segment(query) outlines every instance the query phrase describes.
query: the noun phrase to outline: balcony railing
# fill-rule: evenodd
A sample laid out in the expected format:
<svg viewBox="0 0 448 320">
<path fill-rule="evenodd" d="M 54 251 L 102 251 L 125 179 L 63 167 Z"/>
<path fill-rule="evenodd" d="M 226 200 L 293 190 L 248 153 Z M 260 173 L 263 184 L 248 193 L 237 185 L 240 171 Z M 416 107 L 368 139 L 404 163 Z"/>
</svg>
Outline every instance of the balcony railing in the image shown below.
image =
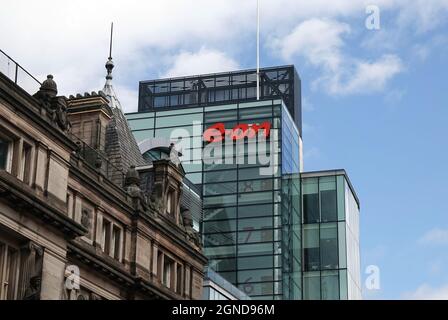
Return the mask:
<svg viewBox="0 0 448 320">
<path fill-rule="evenodd" d="M 41 84 L 37 79 L 21 66 L 13 59 L 0 49 L 0 72 L 5 75 L 28 93 L 32 95 L 38 91 L 41 85 Z"/>
</svg>

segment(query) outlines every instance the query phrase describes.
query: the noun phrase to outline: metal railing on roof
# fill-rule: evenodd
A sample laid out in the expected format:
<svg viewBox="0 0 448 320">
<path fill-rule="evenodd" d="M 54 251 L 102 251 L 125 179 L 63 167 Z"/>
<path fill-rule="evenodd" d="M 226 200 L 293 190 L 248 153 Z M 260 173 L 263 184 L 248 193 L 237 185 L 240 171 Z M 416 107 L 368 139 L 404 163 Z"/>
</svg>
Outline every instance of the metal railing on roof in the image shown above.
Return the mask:
<svg viewBox="0 0 448 320">
<path fill-rule="evenodd" d="M 38 91 L 41 85 L 41 82 L 19 64 L 2 50 L 0 48 L 0 72 L 5 75 L 28 93 L 32 95 Z"/>
</svg>

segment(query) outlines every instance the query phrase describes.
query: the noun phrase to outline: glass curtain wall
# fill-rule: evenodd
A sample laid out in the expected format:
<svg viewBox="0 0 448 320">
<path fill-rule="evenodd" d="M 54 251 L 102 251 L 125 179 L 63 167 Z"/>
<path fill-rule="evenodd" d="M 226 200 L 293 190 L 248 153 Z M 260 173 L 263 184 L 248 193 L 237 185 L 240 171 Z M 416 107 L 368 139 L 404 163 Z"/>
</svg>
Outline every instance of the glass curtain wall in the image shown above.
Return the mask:
<svg viewBox="0 0 448 320">
<path fill-rule="evenodd" d="M 300 299 L 301 281 L 301 237 L 300 218 L 299 133 L 288 111 L 281 100 L 261 100 L 261 101 L 132 114 L 128 114 L 128 120 L 138 142 L 153 137 L 172 138 L 182 135 L 183 142 L 181 161 L 189 180 L 202 187 L 203 205 L 203 219 L 202 228 L 205 254 L 209 259 L 209 266 L 247 295 L 259 299 Z M 205 145 L 202 138 L 203 131 L 217 123 L 223 123 L 226 129 L 232 129 L 238 124 L 259 124 L 269 122 L 271 126 L 271 133 L 267 143 L 267 154 L 273 161 L 269 164 L 274 170 L 269 174 L 263 173 L 259 170 L 268 166 L 262 164 L 258 155 L 258 150 L 250 151 L 247 146 L 247 138 L 244 142 L 244 152 L 237 154 L 235 148 L 230 162 L 206 164 L 201 161 L 202 149 Z M 255 158 L 255 163 L 248 163 L 251 158 Z"/>
<path fill-rule="evenodd" d="M 350 298 L 349 289 L 350 281 L 360 283 L 355 280 L 351 280 L 350 268 L 347 264 L 348 259 L 347 252 L 347 240 L 352 241 L 347 235 L 348 226 L 347 207 L 348 202 L 352 205 L 352 212 L 356 207 L 356 212 L 350 215 L 352 220 L 358 219 L 359 213 L 358 206 L 349 187 L 344 175 L 326 176 L 303 178 L 302 183 L 303 229 L 303 298 L 312 300 L 316 299 L 329 300 L 342 300 Z M 357 261 L 359 266 L 359 243 L 355 242 L 351 249 L 355 266 Z M 359 274 L 359 268 L 351 273 Z M 358 221 L 352 223 L 354 229 Z M 358 229 L 353 234 L 357 235 Z"/>
</svg>

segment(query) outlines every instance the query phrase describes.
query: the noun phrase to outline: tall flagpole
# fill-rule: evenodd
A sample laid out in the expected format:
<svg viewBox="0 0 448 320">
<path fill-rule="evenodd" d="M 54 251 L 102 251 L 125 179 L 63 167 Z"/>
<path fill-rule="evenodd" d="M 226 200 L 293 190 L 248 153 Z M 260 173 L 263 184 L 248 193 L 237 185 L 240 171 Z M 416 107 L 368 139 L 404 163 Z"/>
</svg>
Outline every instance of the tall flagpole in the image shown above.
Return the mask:
<svg viewBox="0 0 448 320">
<path fill-rule="evenodd" d="M 257 33 L 256 37 L 257 55 L 256 59 L 257 61 L 257 74 L 256 79 L 257 77 L 257 89 L 256 87 L 257 93 L 257 100 L 261 99 L 260 98 L 260 62 L 259 43 L 259 39 L 260 27 L 259 23 L 260 18 L 259 5 L 259 0 L 257 0 Z"/>
</svg>

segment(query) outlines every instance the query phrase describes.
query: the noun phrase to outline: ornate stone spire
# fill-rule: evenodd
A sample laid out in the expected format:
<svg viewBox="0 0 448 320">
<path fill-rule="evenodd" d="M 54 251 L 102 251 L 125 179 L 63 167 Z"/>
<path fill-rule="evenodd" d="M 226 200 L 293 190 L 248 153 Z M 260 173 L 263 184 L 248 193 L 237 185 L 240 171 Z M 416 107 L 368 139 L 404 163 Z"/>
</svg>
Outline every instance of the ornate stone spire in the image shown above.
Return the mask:
<svg viewBox="0 0 448 320">
<path fill-rule="evenodd" d="M 106 71 L 107 69 L 106 82 L 103 89 L 104 90 L 102 90 L 107 97 L 109 101 L 109 105 L 112 109 L 117 108 L 121 109 L 121 105 L 119 101 L 112 85 L 112 78 L 113 80 L 112 72 L 114 65 L 112 58 L 112 44 L 113 26 L 113 22 L 111 25 L 110 50 L 108 60 L 105 65 Z"/>
</svg>

